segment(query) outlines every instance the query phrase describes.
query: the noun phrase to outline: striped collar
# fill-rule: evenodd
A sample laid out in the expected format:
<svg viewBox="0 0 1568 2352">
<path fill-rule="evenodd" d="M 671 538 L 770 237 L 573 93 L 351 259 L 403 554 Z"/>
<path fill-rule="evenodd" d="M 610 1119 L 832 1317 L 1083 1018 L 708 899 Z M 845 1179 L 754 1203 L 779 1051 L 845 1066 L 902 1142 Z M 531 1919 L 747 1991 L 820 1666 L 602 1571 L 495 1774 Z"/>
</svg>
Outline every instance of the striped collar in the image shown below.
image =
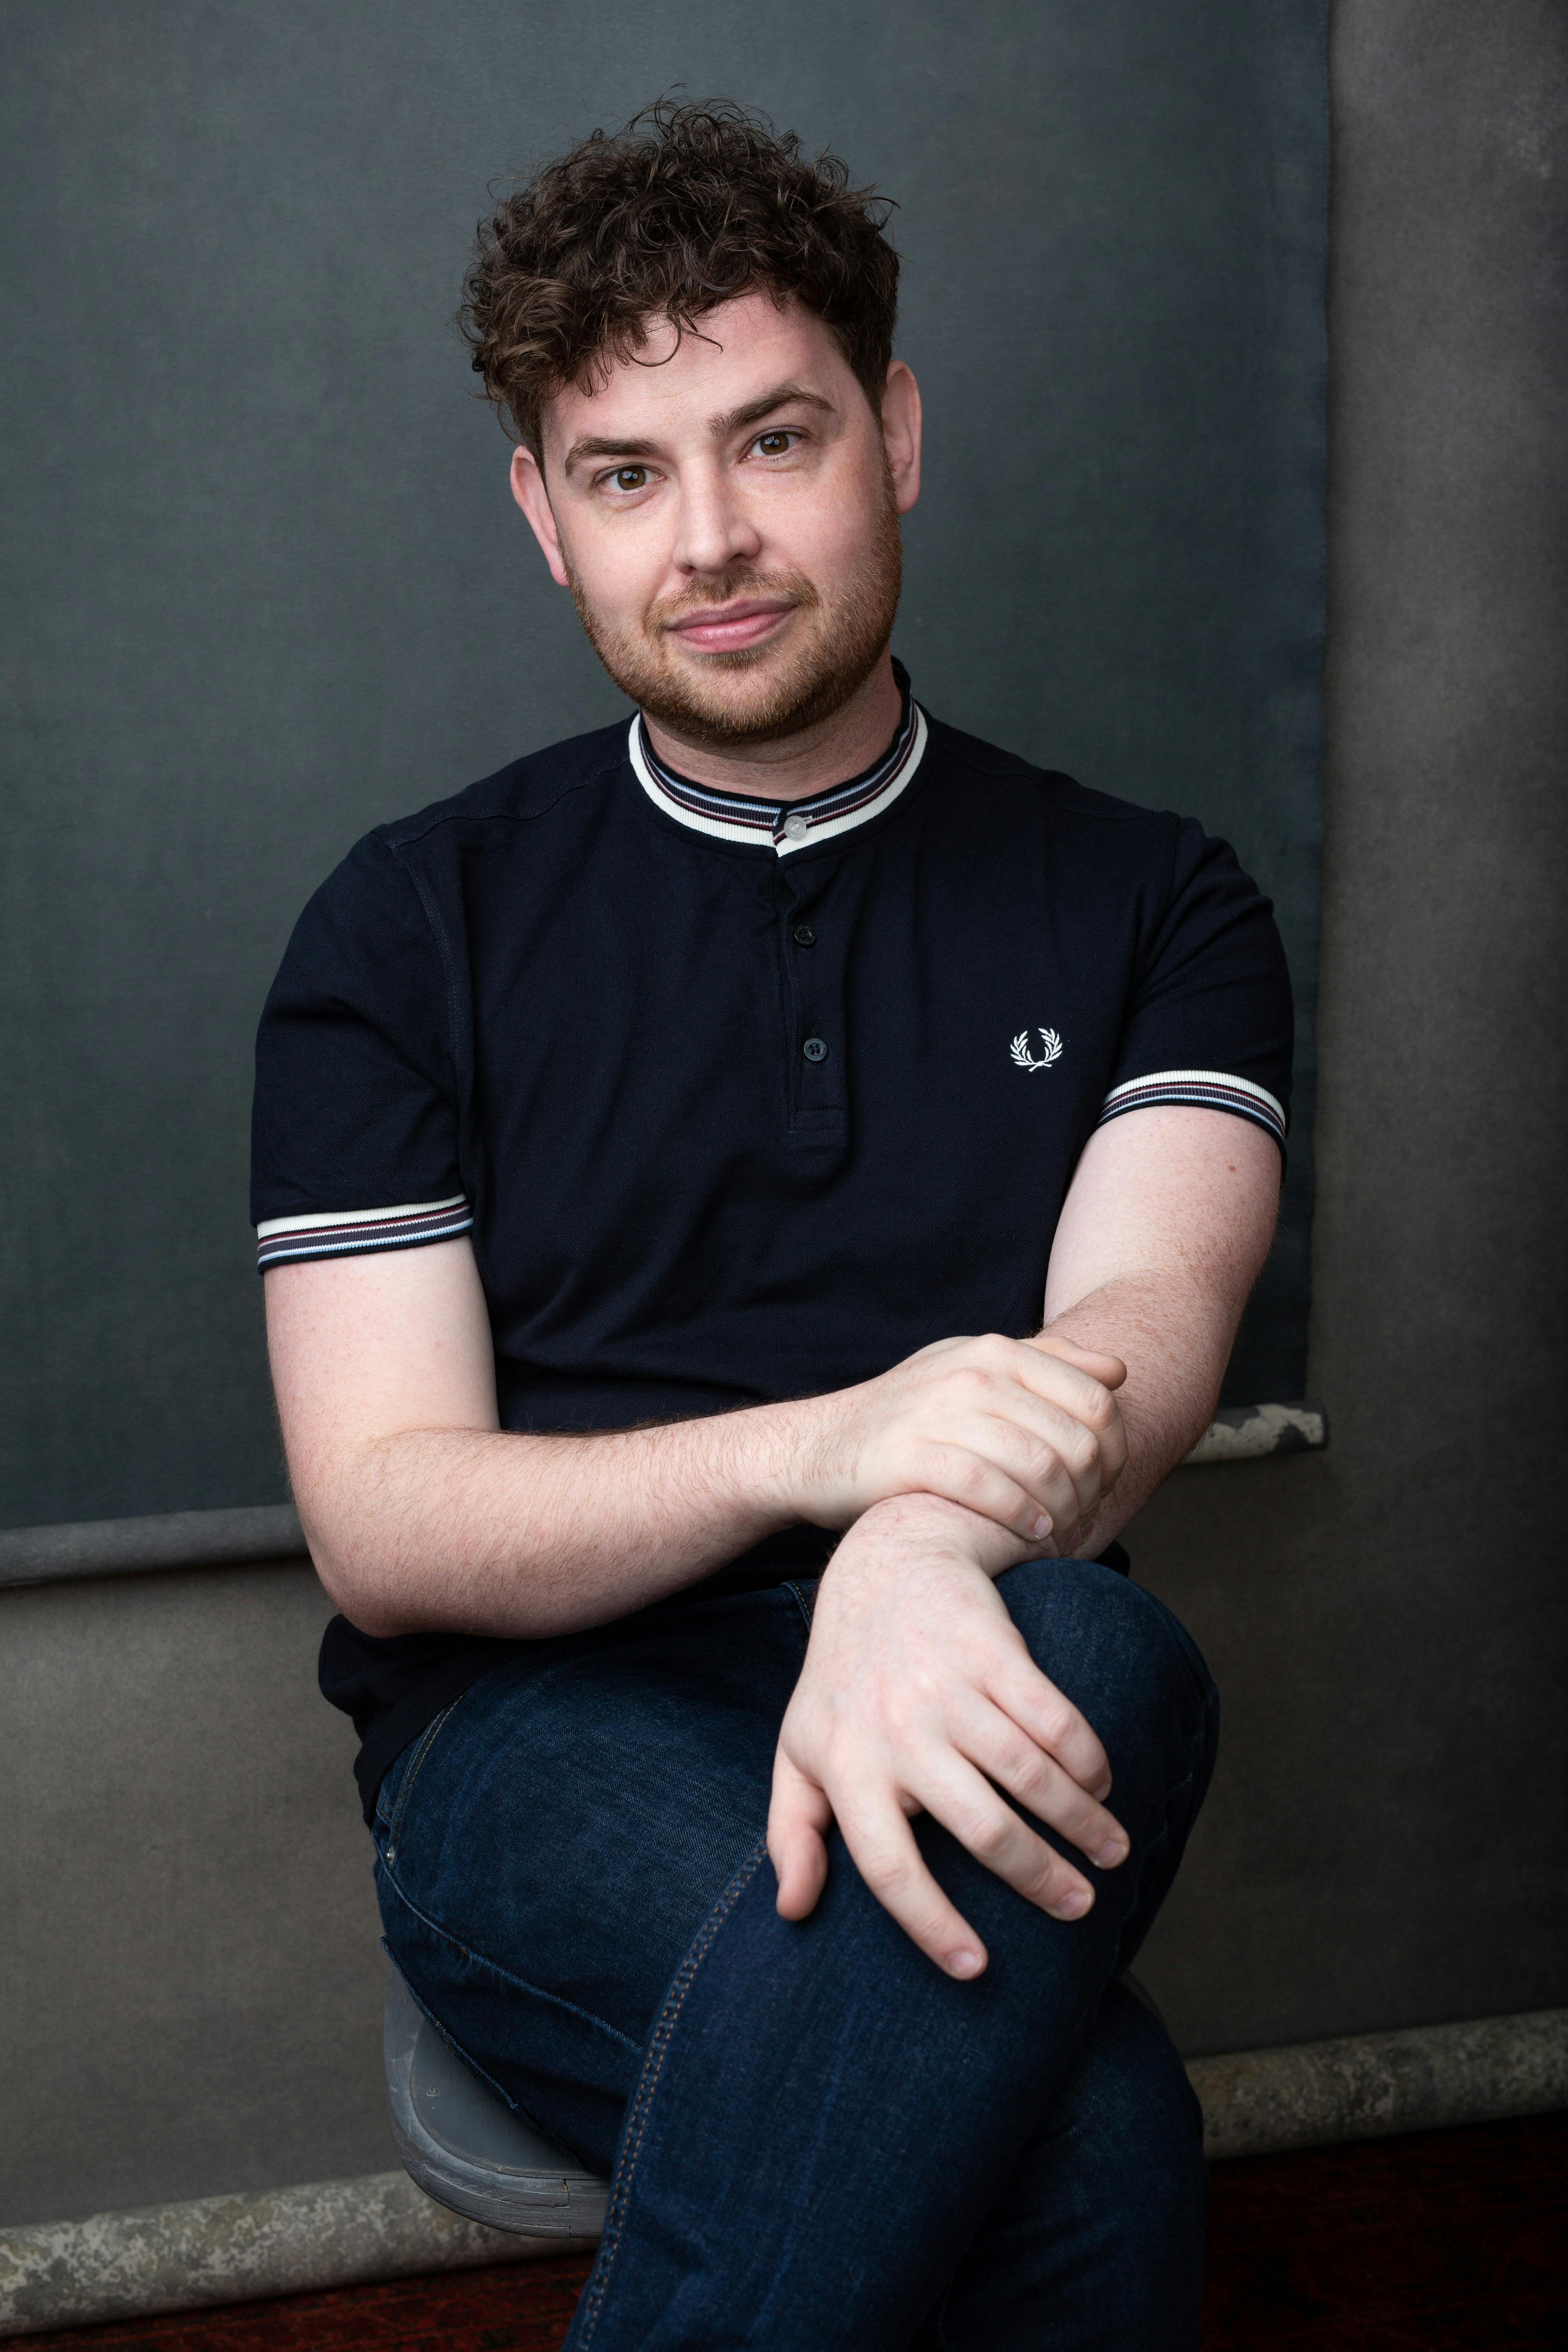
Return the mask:
<svg viewBox="0 0 1568 2352">
<path fill-rule="evenodd" d="M 929 735 L 924 716 L 906 688 L 900 730 L 886 753 L 870 768 L 853 779 L 797 802 L 779 803 L 714 790 L 679 776 L 657 757 L 640 713 L 631 722 L 628 740 L 629 761 L 645 792 L 657 806 L 689 828 L 717 840 L 772 846 L 781 859 L 799 849 L 838 837 L 883 812 L 908 786 L 920 765 Z"/>
</svg>

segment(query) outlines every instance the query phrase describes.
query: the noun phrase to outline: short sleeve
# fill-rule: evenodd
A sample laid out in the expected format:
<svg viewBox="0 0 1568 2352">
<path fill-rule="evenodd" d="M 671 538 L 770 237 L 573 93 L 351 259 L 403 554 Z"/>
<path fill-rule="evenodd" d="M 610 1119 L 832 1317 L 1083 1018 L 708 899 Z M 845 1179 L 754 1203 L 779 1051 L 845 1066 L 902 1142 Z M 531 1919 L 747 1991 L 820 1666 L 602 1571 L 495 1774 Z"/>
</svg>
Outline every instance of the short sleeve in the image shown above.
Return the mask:
<svg viewBox="0 0 1568 2352">
<path fill-rule="evenodd" d="M 298 925 L 265 1006 L 258 1036 L 252 1137 L 252 1218 L 257 1229 L 260 1271 L 285 1262 L 403 1248 L 445 1240 L 468 1229 L 474 1221 L 458 1167 L 457 1097 L 446 991 L 437 939 L 414 883 L 386 845 L 374 835 L 361 843 L 310 901 Z"/>
<path fill-rule="evenodd" d="M 1289 976 L 1269 902 L 1245 874 L 1227 844 L 1205 837 L 1197 824 L 1183 819 L 1176 829 L 1169 887 L 1142 949 L 1137 979 L 1099 1124 L 1141 1108 L 1179 1105 L 1223 1110 L 1261 1125 L 1283 1148 L 1288 1124 L 1294 1024 Z"/>
</svg>

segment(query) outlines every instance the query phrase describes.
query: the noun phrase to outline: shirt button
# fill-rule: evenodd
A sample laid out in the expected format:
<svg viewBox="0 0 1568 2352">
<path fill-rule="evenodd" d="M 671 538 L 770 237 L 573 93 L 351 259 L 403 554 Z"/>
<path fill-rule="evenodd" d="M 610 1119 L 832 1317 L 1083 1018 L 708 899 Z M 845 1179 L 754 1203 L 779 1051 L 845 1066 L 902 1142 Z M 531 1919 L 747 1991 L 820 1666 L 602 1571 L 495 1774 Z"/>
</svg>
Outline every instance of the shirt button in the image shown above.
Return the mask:
<svg viewBox="0 0 1568 2352">
<path fill-rule="evenodd" d="M 791 814 L 784 819 L 783 829 L 785 835 L 791 840 L 797 841 L 805 839 L 809 833 L 810 825 L 808 817 L 797 813 Z"/>
<path fill-rule="evenodd" d="M 805 1040 L 802 1048 L 805 1058 L 810 1063 L 820 1064 L 827 1058 L 829 1050 L 827 1044 L 822 1038 L 814 1036 Z"/>
<path fill-rule="evenodd" d="M 809 925 L 804 923 L 795 926 L 793 932 L 793 938 L 795 943 L 802 947 L 809 947 L 815 944 L 816 936 L 814 929 Z"/>
</svg>

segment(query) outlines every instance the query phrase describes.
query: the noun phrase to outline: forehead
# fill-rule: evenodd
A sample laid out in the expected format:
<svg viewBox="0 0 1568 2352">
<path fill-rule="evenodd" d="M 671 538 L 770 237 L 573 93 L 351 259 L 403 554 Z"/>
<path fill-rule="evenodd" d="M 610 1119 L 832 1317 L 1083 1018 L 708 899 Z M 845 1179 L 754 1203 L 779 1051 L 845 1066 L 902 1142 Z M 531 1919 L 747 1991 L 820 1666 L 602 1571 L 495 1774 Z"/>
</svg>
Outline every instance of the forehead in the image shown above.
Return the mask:
<svg viewBox="0 0 1568 2352">
<path fill-rule="evenodd" d="M 551 398 L 541 418 L 546 449 L 553 455 L 584 436 L 647 441 L 707 431 L 710 420 L 753 400 L 776 384 L 793 383 L 841 405 L 857 384 L 836 339 L 821 320 L 791 298 L 781 307 L 766 293 L 753 293 L 723 304 L 699 319 L 696 331 L 678 335 L 666 320 L 654 320 L 637 356 L 595 371 L 592 387 L 567 386 Z"/>
</svg>

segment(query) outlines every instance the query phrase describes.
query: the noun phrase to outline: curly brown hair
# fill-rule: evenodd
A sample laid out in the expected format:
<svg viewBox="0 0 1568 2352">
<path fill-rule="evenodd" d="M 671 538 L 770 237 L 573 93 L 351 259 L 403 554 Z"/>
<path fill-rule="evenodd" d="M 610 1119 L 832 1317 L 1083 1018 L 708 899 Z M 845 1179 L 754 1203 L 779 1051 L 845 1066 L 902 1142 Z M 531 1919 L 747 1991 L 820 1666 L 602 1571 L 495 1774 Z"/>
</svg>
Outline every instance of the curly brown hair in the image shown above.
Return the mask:
<svg viewBox="0 0 1568 2352">
<path fill-rule="evenodd" d="M 759 289 L 782 300 L 793 296 L 828 325 L 874 409 L 879 410 L 892 351 L 900 262 L 885 231 L 890 202 L 852 184 L 846 165 L 827 153 L 807 161 L 795 133 L 777 134 L 763 116 L 725 101 L 678 104 L 666 97 L 612 135 L 599 131 L 512 194 L 479 228 L 458 319 L 497 415 L 538 457 L 542 406 L 556 389 L 592 381 L 596 364 L 636 357 L 651 320 L 666 317 L 682 335 L 721 303 Z"/>
</svg>

